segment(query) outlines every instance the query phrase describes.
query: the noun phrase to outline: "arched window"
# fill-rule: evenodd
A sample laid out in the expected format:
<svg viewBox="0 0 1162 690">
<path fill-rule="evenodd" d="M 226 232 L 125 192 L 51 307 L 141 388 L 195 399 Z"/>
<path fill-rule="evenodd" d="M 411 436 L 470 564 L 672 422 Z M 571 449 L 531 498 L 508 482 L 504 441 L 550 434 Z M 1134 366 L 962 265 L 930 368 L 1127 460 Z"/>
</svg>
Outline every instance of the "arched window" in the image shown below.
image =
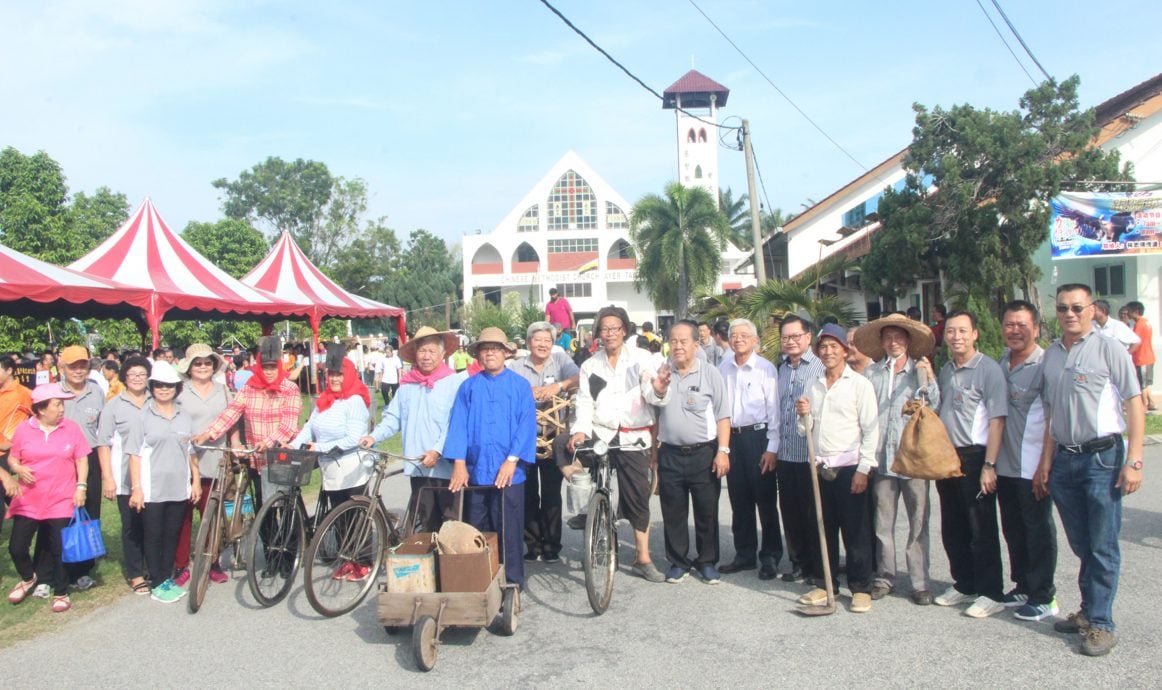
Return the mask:
<svg viewBox="0 0 1162 690">
<path fill-rule="evenodd" d="M 549 195 L 547 202 L 546 226 L 548 230 L 593 229 L 597 228 L 597 201 L 593 190 L 585 180 L 573 170 L 569 170 L 556 182 Z"/>
<path fill-rule="evenodd" d="M 513 256 L 513 262 L 539 262 L 539 256 L 534 248 L 528 242 L 522 242 L 517 248 Z"/>
<path fill-rule="evenodd" d="M 627 217 L 620 207 L 613 203 L 606 201 L 606 227 L 612 229 L 623 229 L 628 227 Z"/>
<path fill-rule="evenodd" d="M 694 177 L 697 179 L 701 179 L 703 176 L 702 168 L 699 164 L 695 169 Z"/>
<path fill-rule="evenodd" d="M 700 128 L 698 135 L 698 141 L 701 143 L 707 143 L 707 134 L 705 128 Z"/>
<path fill-rule="evenodd" d="M 687 140 L 688 143 L 696 143 L 696 137 L 695 130 L 692 128 L 688 131 Z"/>
<path fill-rule="evenodd" d="M 500 254 L 494 246 L 486 242 L 478 248 L 472 259 L 472 274 L 499 274 L 503 272 L 503 261 Z"/>
<path fill-rule="evenodd" d="M 634 253 L 631 245 L 623 239 L 619 239 L 611 246 L 607 256 L 608 259 L 630 259 L 634 258 Z"/>
<path fill-rule="evenodd" d="M 539 221 L 538 216 L 539 206 L 535 204 L 528 208 L 518 222 L 517 232 L 536 232 L 539 228 Z"/>
</svg>

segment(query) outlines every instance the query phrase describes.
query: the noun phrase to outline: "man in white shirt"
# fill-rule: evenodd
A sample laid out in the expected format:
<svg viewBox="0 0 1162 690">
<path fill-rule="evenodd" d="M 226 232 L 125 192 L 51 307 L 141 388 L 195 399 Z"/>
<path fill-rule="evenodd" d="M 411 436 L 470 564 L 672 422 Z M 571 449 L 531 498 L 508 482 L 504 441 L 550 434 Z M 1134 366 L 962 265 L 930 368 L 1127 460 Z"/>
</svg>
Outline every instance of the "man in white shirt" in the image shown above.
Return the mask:
<svg viewBox="0 0 1162 690">
<path fill-rule="evenodd" d="M 1141 341 L 1140 337 L 1127 325 L 1119 319 L 1110 319 L 1110 303 L 1102 298 L 1093 302 L 1095 308 L 1093 324 L 1095 332 L 1101 335 L 1115 340 L 1125 346 L 1131 354 L 1136 350 Z"/>
<path fill-rule="evenodd" d="M 820 332 L 815 344 L 816 354 L 824 365 L 824 374 L 809 385 L 805 396 L 796 402 L 796 412 L 802 416 L 798 429 L 801 435 L 813 434 L 815 456 L 809 460 L 819 465 L 821 503 L 827 537 L 827 553 L 832 573 L 838 573 L 838 538 L 842 532 L 847 558 L 847 581 L 852 594 L 851 612 L 857 613 L 870 612 L 872 579 L 871 524 L 868 486 L 869 474 L 877 465 L 876 454 L 879 436 L 878 411 L 874 388 L 867 378 L 854 372 L 846 363 L 848 344 L 845 330 L 834 324 L 827 324 Z M 820 605 L 828 599 L 826 586 L 838 592 L 838 579 L 833 575 L 833 581 L 812 590 L 798 600 L 803 605 Z M 822 572 L 822 563 L 815 570 Z"/>
<path fill-rule="evenodd" d="M 402 362 L 389 345 L 385 347 L 384 357 L 377 364 L 377 380 L 379 389 L 386 405 L 390 403 L 399 387 L 399 379 Z"/>
</svg>

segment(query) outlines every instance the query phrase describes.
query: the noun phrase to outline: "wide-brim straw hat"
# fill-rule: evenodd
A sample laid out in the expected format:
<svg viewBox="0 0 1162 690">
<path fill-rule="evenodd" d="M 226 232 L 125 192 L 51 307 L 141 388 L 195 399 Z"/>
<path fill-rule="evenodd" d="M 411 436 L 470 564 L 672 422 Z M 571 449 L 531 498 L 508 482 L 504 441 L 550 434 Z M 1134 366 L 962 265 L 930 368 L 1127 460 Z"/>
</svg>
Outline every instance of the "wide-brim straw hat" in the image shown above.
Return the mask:
<svg viewBox="0 0 1162 690">
<path fill-rule="evenodd" d="M 477 357 L 479 348 L 485 344 L 493 344 L 498 345 L 504 349 L 510 355 L 515 354 L 515 347 L 510 343 L 506 334 L 502 329 L 495 327 L 489 327 L 482 330 L 476 341 L 468 345 L 467 350 L 471 356 Z"/>
<path fill-rule="evenodd" d="M 177 364 L 177 370 L 180 374 L 189 376 L 189 368 L 193 360 L 198 358 L 211 357 L 215 361 L 214 370 L 215 375 L 221 370 L 225 363 L 224 358 L 216 352 L 208 344 L 200 343 L 189 345 L 185 351 L 184 356 Z"/>
<path fill-rule="evenodd" d="M 446 357 L 457 350 L 459 346 L 459 340 L 456 334 L 449 331 L 439 331 L 429 326 L 423 326 L 397 350 L 401 360 L 411 364 L 415 364 L 415 354 L 420 344 L 424 339 L 435 336 L 442 338 Z"/>
<path fill-rule="evenodd" d="M 859 327 L 854 334 L 853 340 L 859 351 L 873 360 L 877 361 L 885 357 L 886 353 L 882 345 L 882 330 L 887 327 L 895 327 L 904 330 L 909 336 L 907 355 L 914 359 L 930 356 L 934 347 L 934 337 L 930 328 L 921 322 L 913 320 L 901 314 L 890 314 Z"/>
</svg>

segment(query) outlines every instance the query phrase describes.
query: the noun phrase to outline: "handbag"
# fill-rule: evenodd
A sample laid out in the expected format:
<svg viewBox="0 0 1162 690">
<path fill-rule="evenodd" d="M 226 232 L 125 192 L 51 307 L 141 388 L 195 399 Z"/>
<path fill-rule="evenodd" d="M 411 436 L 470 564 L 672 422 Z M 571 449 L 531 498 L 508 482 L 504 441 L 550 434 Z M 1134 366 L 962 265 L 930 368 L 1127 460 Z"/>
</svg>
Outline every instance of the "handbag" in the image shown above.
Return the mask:
<svg viewBox="0 0 1162 690">
<path fill-rule="evenodd" d="M 72 520 L 69 525 L 62 529 L 62 563 L 73 563 L 91 560 L 106 554 L 106 550 L 101 531 L 101 524 L 99 519 L 91 519 L 85 508 L 76 508 Z"/>
<path fill-rule="evenodd" d="M 890 469 L 893 473 L 912 478 L 934 480 L 962 477 L 959 457 L 939 416 L 921 398 L 905 402 L 902 412 L 910 418 L 902 431 L 899 446 Z"/>
</svg>

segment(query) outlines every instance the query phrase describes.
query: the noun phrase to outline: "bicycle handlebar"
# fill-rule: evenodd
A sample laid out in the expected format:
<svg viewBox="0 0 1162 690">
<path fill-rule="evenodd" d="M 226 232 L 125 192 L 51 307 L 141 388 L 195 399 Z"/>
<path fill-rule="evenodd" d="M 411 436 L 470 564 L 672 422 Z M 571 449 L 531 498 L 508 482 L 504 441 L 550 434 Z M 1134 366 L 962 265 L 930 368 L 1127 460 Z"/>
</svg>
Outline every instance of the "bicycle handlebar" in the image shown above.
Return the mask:
<svg viewBox="0 0 1162 690">
<path fill-rule="evenodd" d="M 245 456 L 252 455 L 258 448 L 254 446 L 238 447 L 220 446 L 214 445 L 190 443 L 192 449 L 202 451 L 219 451 L 237 456 Z"/>
<path fill-rule="evenodd" d="M 643 450 L 647 448 L 647 444 L 641 439 L 634 443 L 611 446 L 605 442 L 598 439 L 588 446 L 579 446 L 574 449 L 574 459 L 580 452 L 587 452 L 600 457 L 606 456 L 610 450 Z"/>
</svg>

